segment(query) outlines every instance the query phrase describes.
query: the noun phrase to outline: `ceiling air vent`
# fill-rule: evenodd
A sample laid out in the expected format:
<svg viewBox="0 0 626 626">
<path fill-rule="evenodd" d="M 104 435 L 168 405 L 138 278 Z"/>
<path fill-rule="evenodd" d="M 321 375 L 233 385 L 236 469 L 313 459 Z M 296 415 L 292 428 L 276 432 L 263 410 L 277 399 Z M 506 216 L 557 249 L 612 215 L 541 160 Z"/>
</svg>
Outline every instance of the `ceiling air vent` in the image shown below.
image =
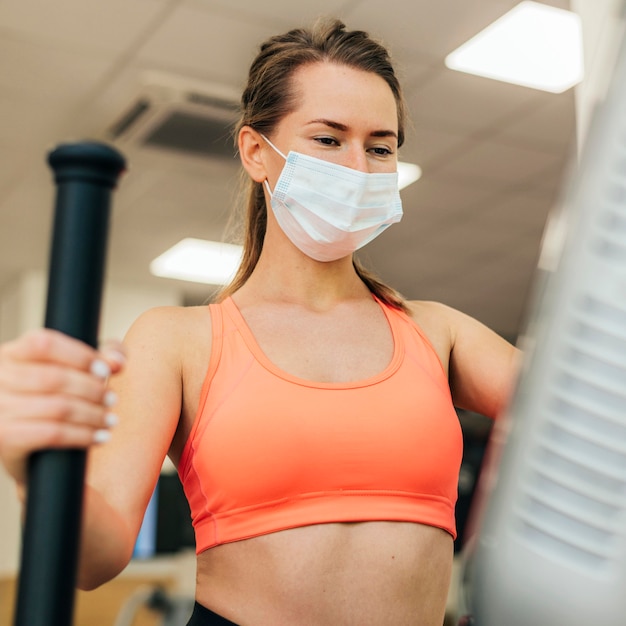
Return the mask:
<svg viewBox="0 0 626 626">
<path fill-rule="evenodd" d="M 237 92 L 225 86 L 185 80 L 174 76 L 159 74 L 148 74 L 139 92 L 106 131 L 107 138 L 125 148 L 152 148 L 175 151 L 193 156 L 232 159 L 235 154 L 232 131 L 237 118 L 238 106 Z"/>
</svg>

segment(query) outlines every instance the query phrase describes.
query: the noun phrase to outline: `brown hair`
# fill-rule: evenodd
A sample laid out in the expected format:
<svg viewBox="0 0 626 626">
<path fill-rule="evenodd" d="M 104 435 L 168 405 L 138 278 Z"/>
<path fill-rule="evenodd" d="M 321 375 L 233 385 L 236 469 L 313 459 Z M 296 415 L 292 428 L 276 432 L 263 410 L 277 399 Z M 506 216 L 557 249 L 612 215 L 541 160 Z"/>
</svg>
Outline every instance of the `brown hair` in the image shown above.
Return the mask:
<svg viewBox="0 0 626 626">
<path fill-rule="evenodd" d="M 291 78 L 297 69 L 306 64 L 326 61 L 344 65 L 377 74 L 387 82 L 396 100 L 398 115 L 398 146 L 403 144 L 406 113 L 406 105 L 387 50 L 363 31 L 348 31 L 340 20 L 319 21 L 312 29 L 300 28 L 272 37 L 262 44 L 259 52 L 250 68 L 248 82 L 241 99 L 241 116 L 234 130 L 236 137 L 242 127 L 249 126 L 269 137 L 283 117 L 294 110 L 297 104 Z M 261 253 L 266 229 L 267 215 L 263 185 L 246 177 L 246 211 L 243 259 L 234 279 L 218 295 L 218 301 L 233 293 L 243 285 L 252 273 Z M 389 305 L 406 311 L 407 307 L 402 297 L 397 291 L 381 282 L 374 274 L 364 268 L 357 259 L 353 257 L 353 264 L 357 273 L 374 295 Z"/>
</svg>

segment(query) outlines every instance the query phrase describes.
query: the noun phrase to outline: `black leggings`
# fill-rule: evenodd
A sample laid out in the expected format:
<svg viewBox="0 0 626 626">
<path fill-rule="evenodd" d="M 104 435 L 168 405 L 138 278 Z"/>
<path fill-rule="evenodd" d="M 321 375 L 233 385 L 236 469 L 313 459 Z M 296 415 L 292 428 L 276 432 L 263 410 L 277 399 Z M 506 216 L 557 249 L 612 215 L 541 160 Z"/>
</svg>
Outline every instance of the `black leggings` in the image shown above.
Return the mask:
<svg viewBox="0 0 626 626">
<path fill-rule="evenodd" d="M 237 626 L 235 623 L 202 606 L 196 601 L 193 612 L 187 626 Z"/>
</svg>

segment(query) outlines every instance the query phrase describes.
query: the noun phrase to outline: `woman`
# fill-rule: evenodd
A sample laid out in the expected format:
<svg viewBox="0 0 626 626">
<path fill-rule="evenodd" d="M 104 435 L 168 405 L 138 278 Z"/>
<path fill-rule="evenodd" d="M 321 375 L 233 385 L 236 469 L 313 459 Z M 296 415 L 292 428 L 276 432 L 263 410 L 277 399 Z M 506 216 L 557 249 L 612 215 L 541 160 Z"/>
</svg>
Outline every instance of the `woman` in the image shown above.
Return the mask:
<svg viewBox="0 0 626 626">
<path fill-rule="evenodd" d="M 2 347 L 0 366 L 0 453 L 23 495 L 27 454 L 44 447 L 90 447 L 79 579 L 80 588 L 92 589 L 118 574 L 128 564 L 146 506 L 167 453 L 177 465 L 193 514 L 197 543 L 197 605 L 190 624 L 291 625 L 442 625 L 453 556 L 454 506 L 462 440 L 453 405 L 495 417 L 506 401 L 514 370 L 514 348 L 476 321 L 441 304 L 406 301 L 354 263 L 352 253 L 401 216 L 397 179 L 397 151 L 403 140 L 405 111 L 400 89 L 385 49 L 361 32 L 348 32 L 340 22 L 325 22 L 310 31 L 295 30 L 267 41 L 252 65 L 237 133 L 240 157 L 250 183 L 244 263 L 234 281 L 210 307 L 156 309 L 143 314 L 127 334 L 124 350 L 110 347 L 99 352 L 55 332 L 38 330 Z M 116 417 L 109 413 L 113 389 L 118 398 Z"/>
</svg>

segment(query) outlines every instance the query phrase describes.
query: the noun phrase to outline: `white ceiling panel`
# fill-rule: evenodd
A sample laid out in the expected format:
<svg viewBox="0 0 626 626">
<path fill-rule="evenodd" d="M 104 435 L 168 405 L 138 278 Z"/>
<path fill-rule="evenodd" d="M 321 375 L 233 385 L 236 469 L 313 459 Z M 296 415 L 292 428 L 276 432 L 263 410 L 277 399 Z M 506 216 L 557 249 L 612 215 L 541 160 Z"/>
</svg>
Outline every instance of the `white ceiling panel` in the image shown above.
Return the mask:
<svg viewBox="0 0 626 626">
<path fill-rule="evenodd" d="M 503 125 L 532 108 L 539 96 L 532 90 L 450 70 L 443 69 L 424 84 L 419 85 L 407 95 L 418 124 L 441 128 L 474 132 L 487 130 L 499 124 Z"/>
<path fill-rule="evenodd" d="M 286 29 L 308 24 L 320 17 L 329 16 L 335 16 L 340 17 L 345 13 L 344 9 L 354 4 L 354 0 L 317 0 L 313 2 L 295 2 L 291 0 L 272 0 L 271 7 L 265 2 L 251 2 L 247 0 L 185 0 L 186 5 L 195 6 L 212 12 L 235 16 L 242 16 L 274 25 L 280 24 L 281 28 Z"/>
<path fill-rule="evenodd" d="M 25 171 L 40 167 L 44 163 L 46 150 L 55 136 L 53 129 L 57 128 L 66 115 L 61 107 L 42 107 L 40 103 L 33 102 L 32 98 L 15 96 L 7 91 L 0 93 L 0 143 L 0 153 L 2 157 L 2 166 L 0 170 L 0 221 L 6 209 L 9 213 L 13 210 L 11 205 L 5 204 L 6 195 L 21 179 Z M 36 185 L 41 187 L 41 179 Z"/>
<path fill-rule="evenodd" d="M 87 54 L 78 55 L 69 51 L 43 45 L 39 42 L 22 40 L 12 37 L 0 37 L 0 90 L 9 91 L 19 96 L 30 98 L 43 108 L 61 105 L 65 111 L 95 86 L 111 66 L 111 59 L 103 55 Z"/>
<path fill-rule="evenodd" d="M 218 180 L 214 177 L 201 178 L 159 170 L 151 170 L 148 182 L 144 176 L 141 182 L 142 191 L 138 192 L 137 188 L 133 188 L 133 172 L 129 173 L 128 180 L 122 184 L 131 186 L 132 202 L 127 202 L 126 189 L 121 187 L 118 202 L 124 209 L 125 214 L 138 214 L 146 219 L 158 219 L 174 214 L 182 221 L 201 216 L 209 222 L 219 219 L 223 223 L 223 214 L 229 207 L 220 206 L 220 200 L 230 193 L 236 183 L 237 176 L 233 171 L 222 168 L 223 176 Z M 181 203 L 181 188 L 185 188 L 185 202 Z"/>
<path fill-rule="evenodd" d="M 425 215 L 428 219 L 443 220 L 458 217 L 459 212 L 465 211 L 469 208 L 482 205 L 496 194 L 496 190 L 489 185 L 482 184 L 474 180 L 450 183 L 448 179 L 428 171 L 421 180 L 401 192 L 405 208 L 405 218 L 415 214 L 417 218 L 422 220 Z"/>
<path fill-rule="evenodd" d="M 32 216 L 33 222 L 39 223 L 44 216 L 51 215 L 56 191 L 54 185 L 53 174 L 46 161 L 46 151 L 37 162 L 32 162 L 31 167 L 22 174 L 19 184 L 14 185 L 5 195 L 6 200 L 3 204 L 2 215 L 3 219 L 9 219 L 14 222 L 22 220 L 26 222 Z"/>
<path fill-rule="evenodd" d="M 474 142 L 467 132 L 450 130 L 443 128 L 436 128 L 423 124 L 416 128 L 411 127 L 412 121 L 409 121 L 409 126 L 407 134 L 407 148 L 401 149 L 400 158 L 406 160 L 410 157 L 423 168 L 427 168 L 431 165 L 474 144 Z"/>
<path fill-rule="evenodd" d="M 90 50 L 102 50 L 111 53 L 119 53 L 132 46 L 154 23 L 167 15 L 172 0 L 108 0 L 104 2 L 97 0 L 56 0 L 52 2 L 45 0 L 1 0 L 0 5 L 0 27 L 6 34 L 17 33 L 33 41 L 82 54 Z"/>
<path fill-rule="evenodd" d="M 574 135 L 570 132 L 575 123 L 574 95 L 573 90 L 560 94 L 549 94 L 544 104 L 517 117 L 513 117 L 507 124 L 502 126 L 495 138 L 499 141 L 510 140 L 520 145 L 545 151 L 552 150 L 562 155 L 573 148 Z"/>
<path fill-rule="evenodd" d="M 554 193 L 540 192 L 525 192 L 521 191 L 517 193 L 508 193 L 494 199 L 487 206 L 476 212 L 473 219 L 482 224 L 484 228 L 504 226 L 527 236 L 531 235 L 537 237 L 543 230 L 545 221 L 549 212 L 554 208 L 555 200 Z"/>
<path fill-rule="evenodd" d="M 2 226 L 0 230 L 0 263 L 1 275 L 5 277 L 15 276 L 22 270 L 43 268 L 47 263 L 50 245 L 55 191 L 51 175 L 42 157 L 40 164 L 34 165 L 24 178 L 23 184 L 10 186 L 3 195 L 2 215 Z"/>
<path fill-rule="evenodd" d="M 199 77 L 209 77 L 242 87 L 248 65 L 251 61 L 260 42 L 275 32 L 276 29 L 258 21 L 246 20 L 209 11 L 195 4 L 183 5 L 177 7 L 170 17 L 141 49 L 138 54 L 138 59 L 158 67 L 190 74 Z"/>
<path fill-rule="evenodd" d="M 65 115 L 65 109 L 61 106 L 42 106 L 41 102 L 35 102 L 32 97 L 14 92 L 8 89 L 3 89 L 0 93 L 0 118 L 2 122 L 0 126 L 0 148 L 6 156 L 12 150 L 18 149 L 19 145 L 32 139 L 39 137 L 49 129 L 57 124 Z M 6 158 L 3 162 L 3 169 L 16 161 Z"/>
<path fill-rule="evenodd" d="M 553 153 L 547 153 L 516 146 L 501 144 L 491 141 L 484 141 L 468 149 L 455 158 L 450 159 L 445 163 L 438 166 L 438 175 L 448 176 L 453 180 L 465 181 L 472 180 L 492 184 L 497 187 L 514 184 L 521 178 L 528 179 L 551 167 L 555 167 L 561 158 Z"/>
<path fill-rule="evenodd" d="M 504 13 L 516 4 L 515 0 L 465 0 L 461 2 L 454 0 L 439 0 L 435 2 L 428 0 L 417 0 L 398 2 L 386 5 L 386 10 L 381 10 L 380 0 L 361 0 L 348 13 L 348 17 L 357 27 L 379 32 L 384 36 L 393 41 L 393 46 L 399 46 L 414 53 L 432 57 L 442 58 Z"/>
</svg>

